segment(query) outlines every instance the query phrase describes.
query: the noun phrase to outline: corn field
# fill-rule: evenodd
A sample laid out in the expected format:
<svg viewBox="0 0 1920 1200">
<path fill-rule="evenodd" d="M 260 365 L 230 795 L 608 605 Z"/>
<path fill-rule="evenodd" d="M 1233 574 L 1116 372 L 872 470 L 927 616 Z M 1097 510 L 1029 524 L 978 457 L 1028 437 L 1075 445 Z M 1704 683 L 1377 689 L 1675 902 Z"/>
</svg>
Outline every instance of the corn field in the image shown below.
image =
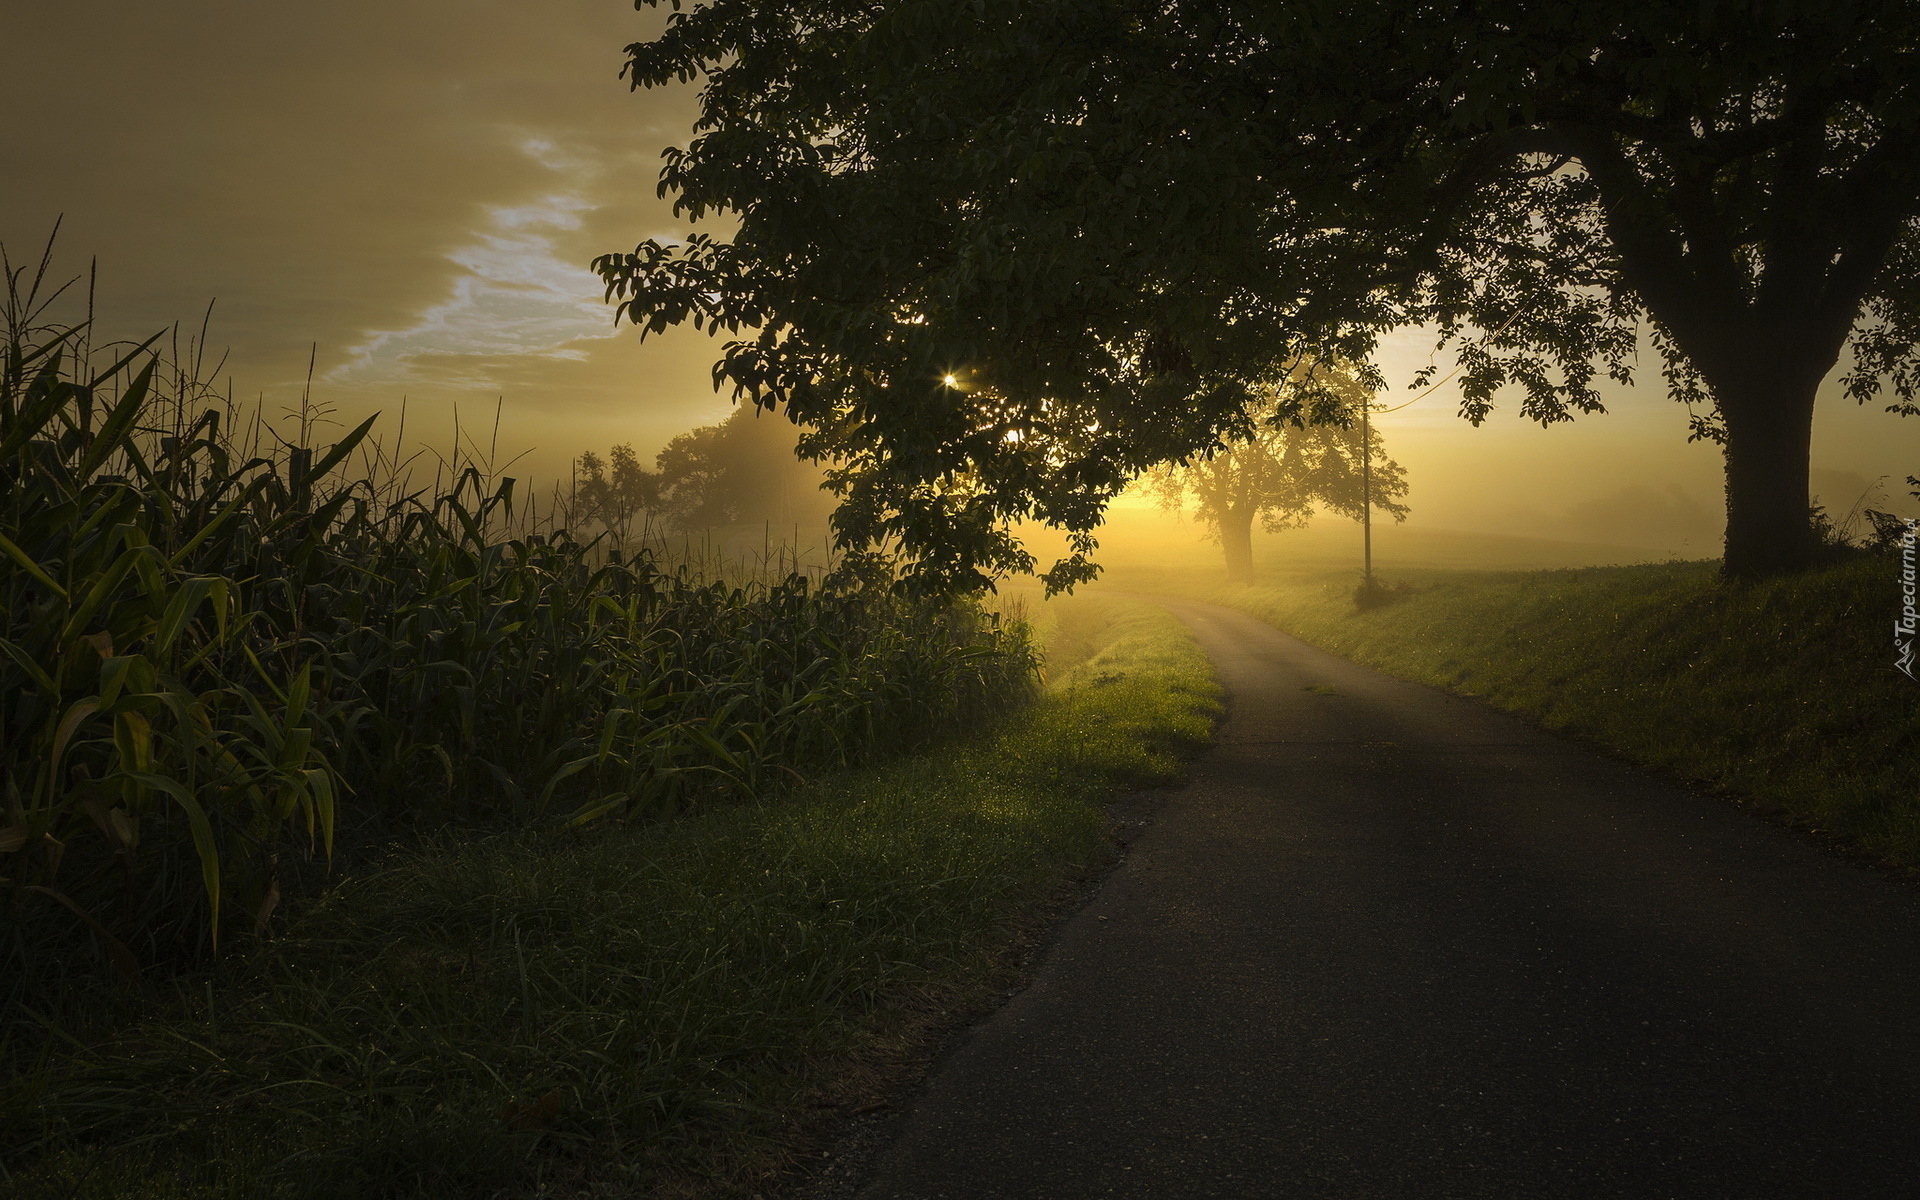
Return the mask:
<svg viewBox="0 0 1920 1200">
<path fill-rule="evenodd" d="M 883 587 L 782 578 L 726 583 L 516 515 L 515 483 L 457 458 L 432 486 L 413 489 L 366 422 L 324 448 L 249 423 L 157 341 L 105 355 L 88 345 L 86 322 L 52 323 L 40 273 L 7 268 L 5 361 L 0 367 L 0 881 L 7 902 L 0 1002 L 31 992 L 53 953 L 135 975 L 202 955 L 238 932 L 266 930 L 281 896 L 353 830 L 657 817 L 918 742 L 985 717 L 1026 695 L 1035 667 L 1023 634 L 958 603 L 900 600 Z"/>
</svg>

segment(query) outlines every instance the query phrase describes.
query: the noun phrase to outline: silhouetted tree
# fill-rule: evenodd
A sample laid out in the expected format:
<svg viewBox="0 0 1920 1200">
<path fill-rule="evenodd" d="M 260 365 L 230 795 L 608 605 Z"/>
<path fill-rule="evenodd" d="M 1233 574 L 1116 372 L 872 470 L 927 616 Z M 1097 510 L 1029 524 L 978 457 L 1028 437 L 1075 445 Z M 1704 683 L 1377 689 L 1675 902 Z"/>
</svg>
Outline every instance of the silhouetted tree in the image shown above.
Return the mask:
<svg viewBox="0 0 1920 1200">
<path fill-rule="evenodd" d="M 656 458 L 661 513 L 668 526 L 684 530 L 712 529 L 739 523 L 767 523 L 783 530 L 795 525 L 814 527 L 824 521 L 833 498 L 822 491 L 823 471 L 795 456 L 797 430 L 788 422 L 743 405 L 722 422 L 690 431 L 673 438 Z"/>
<path fill-rule="evenodd" d="M 1477 423 L 1511 385 L 1526 416 L 1546 424 L 1601 410 L 1597 378 L 1630 379 L 1643 339 L 1657 348 L 1673 395 L 1696 406 L 1695 432 L 1724 444 L 1727 572 L 1742 577 L 1800 568 L 1821 555 L 1809 520 L 1808 453 L 1815 388 L 1848 348 L 1847 394 L 1863 402 L 1891 380 L 1897 412 L 1920 412 L 1920 6 L 1909 0 L 1615 0 L 1503 0 L 1456 6 L 1358 0 L 1018 0 L 986 5 L 937 0 L 677 0 L 663 35 L 628 48 L 635 87 L 703 83 L 698 137 L 669 154 L 661 182 L 691 219 L 722 211 L 736 227 L 730 241 L 649 242 L 596 263 L 623 316 L 650 332 L 683 322 L 735 332 L 715 375 L 757 405 L 782 406 L 844 460 L 841 534 L 855 544 L 898 537 L 928 583 L 980 586 L 988 573 L 1032 564 L 1006 524 L 1033 517 L 1076 534 L 1049 583 L 1084 579 L 1102 509 L 1140 470 L 1216 446 L 1253 393 L 1304 361 L 1366 360 L 1382 330 L 1426 325 L 1459 354 L 1462 413 Z"/>
<path fill-rule="evenodd" d="M 574 498 L 574 519 L 584 525 L 597 524 L 624 541 L 631 533 L 633 521 L 657 511 L 660 501 L 660 478 L 642 467 L 630 444 L 612 447 L 607 461 L 590 451 L 581 455 L 576 466 Z"/>
<path fill-rule="evenodd" d="M 1142 476 L 1148 492 L 1169 510 L 1181 510 L 1191 501 L 1196 519 L 1208 527 L 1223 549 L 1229 583 L 1253 583 L 1252 531 L 1256 518 L 1269 533 L 1305 525 L 1320 507 L 1355 520 L 1364 518 L 1369 491 L 1373 508 L 1402 521 L 1410 510 L 1401 500 L 1409 491 L 1403 468 L 1386 457 L 1378 428 L 1366 430 L 1371 463 L 1363 486 L 1363 425 L 1358 419 L 1359 406 L 1371 402 L 1371 391 L 1349 372 L 1340 372 L 1328 382 L 1350 406 L 1348 424 L 1306 424 L 1283 417 L 1284 399 L 1277 391 L 1249 410 L 1249 432 L 1221 448 L 1183 463 L 1163 464 Z"/>
</svg>

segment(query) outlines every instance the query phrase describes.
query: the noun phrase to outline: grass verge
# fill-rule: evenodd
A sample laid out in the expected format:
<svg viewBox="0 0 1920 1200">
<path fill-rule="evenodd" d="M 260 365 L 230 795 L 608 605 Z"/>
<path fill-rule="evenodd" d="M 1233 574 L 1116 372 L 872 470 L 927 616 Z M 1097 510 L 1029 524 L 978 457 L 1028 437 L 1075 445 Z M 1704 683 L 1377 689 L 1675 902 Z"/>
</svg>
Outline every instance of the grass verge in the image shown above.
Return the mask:
<svg viewBox="0 0 1920 1200">
<path fill-rule="evenodd" d="M 1553 728 L 1579 734 L 1664 773 L 1753 801 L 1805 827 L 1839 835 L 1877 857 L 1911 868 L 1920 867 L 1920 687 L 1894 669 L 1889 629 L 1899 609 L 1896 561 L 1868 554 L 1816 573 L 1746 585 L 1720 585 L 1715 563 L 1682 563 L 1517 573 L 1427 572 L 1412 592 L 1369 612 L 1355 611 L 1351 582 L 1297 581 L 1220 593 L 1215 598 L 1324 648 L 1401 676 L 1475 695 Z"/>
<path fill-rule="evenodd" d="M 383 869 L 355 878 L 298 914 L 282 937 L 156 1006 L 156 1015 L 106 1042 L 72 1047 L 11 1079 L 0 1093 L 0 1157 L 12 1197 L 202 1197 L 747 1195 L 785 1169 L 824 1114 L 855 1099 L 876 1066 L 939 1012 L 974 1006 L 1009 950 L 1070 881 L 1110 857 L 1099 803 L 1119 792 L 1176 779 L 1179 756 L 1206 741 L 1219 699 L 1206 658 L 1175 619 L 1154 607 L 1087 600 L 1061 607 L 1047 619 L 1076 656 L 1035 703 L 992 736 L 879 768 L 826 777 L 775 800 L 708 811 L 663 824 L 574 833 L 530 832 L 395 851 Z"/>
</svg>

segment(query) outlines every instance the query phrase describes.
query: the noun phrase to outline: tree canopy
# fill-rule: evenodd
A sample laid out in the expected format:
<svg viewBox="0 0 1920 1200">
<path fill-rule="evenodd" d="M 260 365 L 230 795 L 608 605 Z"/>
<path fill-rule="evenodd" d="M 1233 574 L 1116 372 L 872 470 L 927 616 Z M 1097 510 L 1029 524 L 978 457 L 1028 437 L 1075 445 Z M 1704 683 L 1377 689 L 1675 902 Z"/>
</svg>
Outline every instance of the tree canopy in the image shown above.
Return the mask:
<svg viewBox="0 0 1920 1200">
<path fill-rule="evenodd" d="M 817 531 L 831 506 L 831 497 L 824 493 L 821 469 L 795 459 L 796 430 L 785 420 L 772 419 L 752 407 L 741 407 L 720 422 L 676 436 L 659 453 L 656 461 L 662 486 L 661 514 L 668 529 L 705 530 L 741 523 L 768 523 L 782 530 L 797 524 Z"/>
<path fill-rule="evenodd" d="M 593 451 L 584 452 L 575 463 L 570 518 L 584 526 L 599 525 L 621 541 L 630 535 L 635 519 L 644 520 L 660 508 L 661 482 L 659 476 L 643 467 L 629 443 L 613 446 L 606 460 Z"/>
<path fill-rule="evenodd" d="M 761 411 L 743 406 L 721 422 L 679 434 L 657 453 L 653 471 L 644 467 L 630 445 L 615 445 L 605 459 L 595 452 L 582 453 L 575 465 L 570 516 L 584 527 L 599 526 L 623 541 L 636 534 L 660 534 L 712 530 L 741 523 L 768 524 L 785 531 L 794 525 L 817 531 L 831 507 L 820 469 L 795 458 L 796 432 L 789 423 L 775 419 L 757 420 Z"/>
<path fill-rule="evenodd" d="M 715 382 L 811 425 L 810 449 L 842 457 L 840 534 L 853 545 L 896 541 L 916 558 L 915 579 L 963 587 L 1032 562 L 1005 526 L 1028 517 L 1072 531 L 1075 551 L 1047 572 L 1052 586 L 1085 579 L 1103 506 L 1139 471 L 1248 437 L 1252 396 L 1307 364 L 1365 360 L 1382 330 L 1424 324 L 1459 357 L 1462 415 L 1479 422 L 1509 393 L 1527 418 L 1548 423 L 1602 410 L 1598 379 L 1632 380 L 1643 339 L 1657 348 L 1669 388 L 1728 454 L 1728 571 L 1753 575 L 1803 566 L 1815 552 L 1805 483 L 1814 389 L 1852 342 L 1845 390 L 1863 402 L 1891 385 L 1893 409 L 1913 413 L 1920 381 L 1920 8 L 1905 0 L 1633 0 L 1607 5 L 1519 0 L 1459 6 L 1333 0 L 975 0 L 714 0 L 674 5 L 665 33 L 628 49 L 635 87 L 700 80 L 701 119 L 691 144 L 668 152 L 660 186 L 693 219 L 724 213 L 738 224 L 731 240 L 652 241 L 596 261 L 622 316 L 651 332 L 682 321 L 731 333 Z M 1272 419 L 1346 420 L 1337 396 L 1302 387 Z"/>
</svg>

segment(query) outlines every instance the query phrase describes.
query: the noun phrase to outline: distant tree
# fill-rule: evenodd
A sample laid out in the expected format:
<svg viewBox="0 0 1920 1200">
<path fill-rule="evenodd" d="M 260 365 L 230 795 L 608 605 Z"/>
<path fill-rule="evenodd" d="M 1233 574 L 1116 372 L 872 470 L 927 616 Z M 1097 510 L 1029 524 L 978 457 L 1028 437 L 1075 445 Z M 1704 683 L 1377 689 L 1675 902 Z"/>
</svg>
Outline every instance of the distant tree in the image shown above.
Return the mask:
<svg viewBox="0 0 1920 1200">
<path fill-rule="evenodd" d="M 740 523 L 767 523 L 783 529 L 796 525 L 813 527 L 825 520 L 832 498 L 822 492 L 823 472 L 796 456 L 797 432 L 791 424 L 748 405 L 735 410 L 725 421 L 678 435 L 665 446 L 655 460 L 661 512 L 667 526 L 684 530 L 713 529 Z"/>
<path fill-rule="evenodd" d="M 737 517 L 739 506 L 729 487 L 734 475 L 723 457 L 726 430 L 722 424 L 703 427 L 675 436 L 659 454 L 656 462 L 663 485 L 665 518 L 670 525 L 682 529 L 708 529 L 733 523 Z"/>
<path fill-rule="evenodd" d="M 1363 487 L 1362 423 L 1358 419 L 1359 406 L 1371 402 L 1371 391 L 1348 371 L 1335 375 L 1335 390 L 1350 404 L 1348 424 L 1307 424 L 1284 416 L 1285 399 L 1276 391 L 1249 410 L 1249 432 L 1224 447 L 1182 463 L 1162 464 L 1142 476 L 1148 492 L 1169 510 L 1182 510 L 1191 500 L 1195 516 L 1223 547 L 1229 583 L 1250 584 L 1253 580 L 1252 531 L 1256 518 L 1268 533 L 1306 525 L 1319 507 L 1355 520 L 1364 519 L 1368 491 L 1375 509 L 1403 521 L 1410 509 L 1401 500 L 1409 491 L 1403 468 L 1385 456 L 1378 428 L 1367 429 L 1371 464 Z"/>
<path fill-rule="evenodd" d="M 654 512 L 660 504 L 660 478 L 642 466 L 630 444 L 622 444 L 612 448 L 606 461 L 590 451 L 581 455 L 577 462 L 573 503 L 575 521 L 585 526 L 598 525 L 622 540 L 630 536 L 635 519 Z"/>
<path fill-rule="evenodd" d="M 1643 342 L 1653 344 L 1673 394 L 1695 407 L 1695 434 L 1721 442 L 1726 459 L 1726 572 L 1743 577 L 1804 568 L 1822 554 L 1809 520 L 1809 450 L 1815 389 L 1846 353 L 1843 389 L 1863 402 L 1891 383 L 1895 411 L 1920 412 L 1920 10 L 1913 0 L 1497 0 L 1461 6 L 1365 0 L 1012 0 L 986 5 L 937 0 L 676 0 L 662 36 L 628 48 L 634 86 L 703 85 L 697 137 L 668 156 L 661 184 L 689 219 L 723 212 L 735 231 L 605 256 L 596 263 L 623 316 L 649 333 L 683 322 L 732 332 L 715 380 L 809 424 L 846 463 L 840 530 L 852 543 L 899 539 L 929 581 L 969 587 L 1032 563 L 1006 525 L 1032 517 L 1076 534 L 1049 582 L 1083 580 L 1103 508 L 1140 470 L 1220 445 L 1251 394 L 1298 361 L 1366 360 L 1382 331 L 1424 325 L 1458 353 L 1463 415 L 1478 423 L 1504 392 L 1542 424 L 1601 410 L 1598 379 L 1629 380 Z"/>
</svg>

